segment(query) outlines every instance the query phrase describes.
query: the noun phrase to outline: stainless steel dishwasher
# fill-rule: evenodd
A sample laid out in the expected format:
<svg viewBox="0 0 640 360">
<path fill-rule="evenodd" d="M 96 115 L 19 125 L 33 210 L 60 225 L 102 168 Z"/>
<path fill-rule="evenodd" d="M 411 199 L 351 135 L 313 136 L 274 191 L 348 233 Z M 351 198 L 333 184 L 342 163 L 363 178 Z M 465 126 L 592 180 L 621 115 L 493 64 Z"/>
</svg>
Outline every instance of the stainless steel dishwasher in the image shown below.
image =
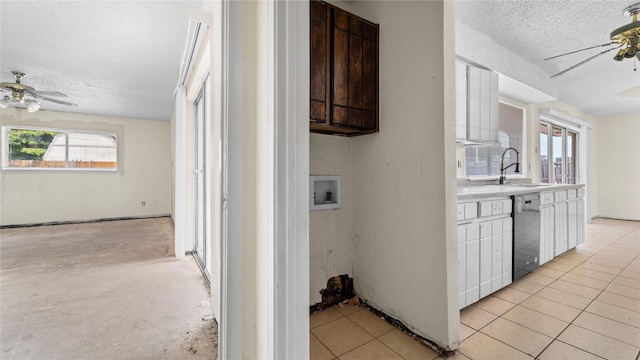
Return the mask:
<svg viewBox="0 0 640 360">
<path fill-rule="evenodd" d="M 514 195 L 514 237 L 513 250 L 514 254 L 513 263 L 513 279 L 514 281 L 533 271 L 539 266 L 540 250 L 540 238 L 541 234 L 540 221 L 540 193 L 534 194 Z"/>
</svg>

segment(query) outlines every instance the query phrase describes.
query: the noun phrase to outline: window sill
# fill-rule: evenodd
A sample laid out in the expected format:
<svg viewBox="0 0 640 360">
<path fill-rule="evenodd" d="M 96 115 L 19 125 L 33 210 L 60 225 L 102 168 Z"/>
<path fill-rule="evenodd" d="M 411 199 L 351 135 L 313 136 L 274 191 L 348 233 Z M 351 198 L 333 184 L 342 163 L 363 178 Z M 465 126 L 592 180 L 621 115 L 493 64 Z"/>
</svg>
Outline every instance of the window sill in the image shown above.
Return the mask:
<svg viewBox="0 0 640 360">
<path fill-rule="evenodd" d="M 473 177 L 461 177 L 457 178 L 457 186 L 467 186 L 488 185 L 497 184 L 499 181 L 499 176 L 477 176 Z M 521 183 L 532 183 L 532 178 L 522 175 L 518 176 L 512 175 L 511 176 L 507 175 L 506 182 Z"/>
<path fill-rule="evenodd" d="M 14 172 L 18 172 L 23 171 L 32 172 L 30 171 L 39 172 L 45 171 L 54 172 L 97 172 L 118 173 L 118 168 L 108 168 L 20 168 L 6 167 L 2 167 L 0 171 Z"/>
</svg>

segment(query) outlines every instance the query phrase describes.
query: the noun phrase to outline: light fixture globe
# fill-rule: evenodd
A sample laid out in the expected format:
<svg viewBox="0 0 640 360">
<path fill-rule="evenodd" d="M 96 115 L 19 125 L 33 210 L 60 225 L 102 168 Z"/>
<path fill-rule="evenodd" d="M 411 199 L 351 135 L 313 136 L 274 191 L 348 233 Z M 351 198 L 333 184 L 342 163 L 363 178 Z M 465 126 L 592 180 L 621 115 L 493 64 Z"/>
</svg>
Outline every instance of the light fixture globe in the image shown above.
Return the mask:
<svg viewBox="0 0 640 360">
<path fill-rule="evenodd" d="M 38 111 L 40 108 L 40 103 L 37 101 L 27 101 L 27 111 L 31 113 Z"/>
</svg>

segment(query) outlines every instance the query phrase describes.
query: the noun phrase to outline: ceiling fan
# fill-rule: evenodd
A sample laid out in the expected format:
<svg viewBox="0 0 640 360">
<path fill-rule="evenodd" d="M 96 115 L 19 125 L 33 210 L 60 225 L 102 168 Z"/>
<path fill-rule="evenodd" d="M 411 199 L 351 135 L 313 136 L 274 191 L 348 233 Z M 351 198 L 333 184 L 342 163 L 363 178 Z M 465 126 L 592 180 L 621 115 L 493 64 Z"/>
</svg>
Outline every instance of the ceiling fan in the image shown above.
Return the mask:
<svg viewBox="0 0 640 360">
<path fill-rule="evenodd" d="M 12 73 L 15 77 L 15 82 L 4 82 L 0 83 L 0 90 L 11 94 L 5 95 L 0 100 L 0 108 L 6 108 L 10 106 L 22 108 L 26 108 L 28 112 L 34 112 L 40 110 L 40 104 L 39 100 L 47 101 L 69 106 L 76 106 L 76 104 L 52 98 L 50 97 L 68 97 L 64 94 L 56 91 L 38 91 L 31 87 L 21 83 L 21 79 L 26 74 L 16 71 L 12 71 Z"/>
<path fill-rule="evenodd" d="M 568 55 L 587 50 L 602 47 L 612 46 L 612 47 L 586 59 L 552 76 L 554 78 L 562 75 L 569 71 L 574 69 L 604 54 L 614 50 L 618 50 L 617 54 L 612 58 L 617 61 L 621 61 L 625 58 L 631 58 L 636 57 L 640 61 L 640 52 L 638 48 L 640 36 L 640 21 L 638 21 L 638 14 L 640 14 L 640 2 L 626 7 L 623 11 L 624 15 L 632 18 L 631 23 L 620 27 L 612 31 L 610 35 L 611 42 L 582 49 L 558 55 L 544 59 L 549 60 Z"/>
</svg>

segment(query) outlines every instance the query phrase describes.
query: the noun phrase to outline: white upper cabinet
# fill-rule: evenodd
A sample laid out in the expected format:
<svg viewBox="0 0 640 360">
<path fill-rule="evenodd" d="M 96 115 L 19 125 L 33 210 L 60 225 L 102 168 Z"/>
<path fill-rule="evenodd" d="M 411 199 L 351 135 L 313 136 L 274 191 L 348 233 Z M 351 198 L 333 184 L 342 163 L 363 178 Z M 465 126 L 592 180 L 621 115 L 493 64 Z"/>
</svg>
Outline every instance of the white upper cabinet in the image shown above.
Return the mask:
<svg viewBox="0 0 640 360">
<path fill-rule="evenodd" d="M 456 125 L 456 135 L 457 139 L 466 140 L 467 138 L 467 104 L 468 100 L 467 95 L 467 65 L 459 61 L 456 61 L 456 104 L 457 108 Z"/>
<path fill-rule="evenodd" d="M 457 139 L 462 141 L 483 142 L 498 142 L 498 74 L 489 70 L 483 69 L 458 61 L 456 62 L 457 110 Z"/>
</svg>

